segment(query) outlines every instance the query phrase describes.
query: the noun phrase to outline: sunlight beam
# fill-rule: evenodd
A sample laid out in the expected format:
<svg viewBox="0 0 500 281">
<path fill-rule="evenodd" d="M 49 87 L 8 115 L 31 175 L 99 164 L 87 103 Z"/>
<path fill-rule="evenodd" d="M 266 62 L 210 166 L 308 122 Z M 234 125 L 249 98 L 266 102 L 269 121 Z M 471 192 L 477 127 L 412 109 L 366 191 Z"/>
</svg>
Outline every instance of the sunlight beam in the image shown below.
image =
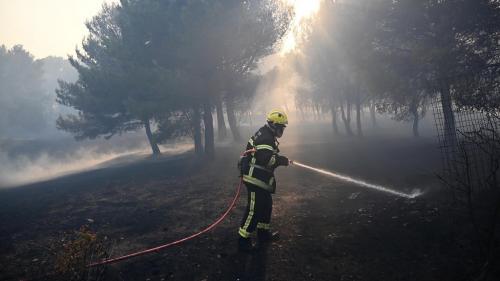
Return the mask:
<svg viewBox="0 0 500 281">
<path fill-rule="evenodd" d="M 294 15 L 291 21 L 290 26 L 283 39 L 282 42 L 279 53 L 281 55 L 285 55 L 289 53 L 297 50 L 299 41 L 303 39 L 307 34 L 310 19 L 317 14 L 320 8 L 321 0 L 279 0 L 285 5 L 291 7 L 293 11 Z"/>
</svg>

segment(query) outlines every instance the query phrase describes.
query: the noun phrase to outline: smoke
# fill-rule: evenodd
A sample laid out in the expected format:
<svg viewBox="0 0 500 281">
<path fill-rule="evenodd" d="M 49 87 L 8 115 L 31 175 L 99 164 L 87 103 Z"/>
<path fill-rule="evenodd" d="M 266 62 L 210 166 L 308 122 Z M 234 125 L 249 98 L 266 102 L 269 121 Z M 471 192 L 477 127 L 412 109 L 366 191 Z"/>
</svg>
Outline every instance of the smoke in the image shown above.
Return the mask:
<svg viewBox="0 0 500 281">
<path fill-rule="evenodd" d="M 274 9 L 289 9 L 293 17 L 289 20 L 286 32 L 276 46 L 273 54 L 263 59 L 260 64 L 259 68 L 262 78 L 257 88 L 252 111 L 258 114 L 263 114 L 273 108 L 277 108 L 284 109 L 289 115 L 289 119 L 293 124 L 295 119 L 295 100 L 297 92 L 310 88 L 310 83 L 307 78 L 300 74 L 300 59 L 303 45 L 309 39 L 309 35 L 314 25 L 314 17 L 318 12 L 321 6 L 322 0 L 276 0 L 274 3 Z"/>
<path fill-rule="evenodd" d="M 0 188 L 13 187 L 46 180 L 78 172 L 106 167 L 114 165 L 125 164 L 135 160 L 148 158 L 151 154 L 150 147 L 145 143 L 135 148 L 119 151 L 107 151 L 103 152 L 103 148 L 98 145 L 87 147 L 80 147 L 73 152 L 62 155 L 55 155 L 45 151 L 41 152 L 35 157 L 28 155 L 19 155 L 13 156 L 4 151 L 0 151 L 0 161 L 1 165 L 0 176 Z M 191 144 L 177 144 L 179 145 L 165 146 L 161 148 L 163 154 L 176 154 L 188 151 L 193 148 Z"/>
</svg>

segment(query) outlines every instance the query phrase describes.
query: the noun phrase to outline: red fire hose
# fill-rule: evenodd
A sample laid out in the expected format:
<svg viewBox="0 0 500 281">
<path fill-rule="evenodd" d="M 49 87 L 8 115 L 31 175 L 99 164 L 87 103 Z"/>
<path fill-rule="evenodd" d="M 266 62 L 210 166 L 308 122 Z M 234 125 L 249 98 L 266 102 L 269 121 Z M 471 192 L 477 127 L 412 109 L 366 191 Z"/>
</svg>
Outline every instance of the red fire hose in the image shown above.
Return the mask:
<svg viewBox="0 0 500 281">
<path fill-rule="evenodd" d="M 149 253 L 156 252 L 169 247 L 185 242 L 201 235 L 209 231 L 215 227 L 226 218 L 235 205 L 239 197 L 241 189 L 242 183 L 241 179 L 236 192 L 236 194 L 231 203 L 225 213 L 214 222 L 204 229 L 187 237 L 165 244 L 152 248 L 132 253 L 118 257 L 103 260 L 89 264 L 87 267 L 93 267 L 101 265 L 109 264 L 114 263 L 135 257 L 144 255 Z"/>
</svg>

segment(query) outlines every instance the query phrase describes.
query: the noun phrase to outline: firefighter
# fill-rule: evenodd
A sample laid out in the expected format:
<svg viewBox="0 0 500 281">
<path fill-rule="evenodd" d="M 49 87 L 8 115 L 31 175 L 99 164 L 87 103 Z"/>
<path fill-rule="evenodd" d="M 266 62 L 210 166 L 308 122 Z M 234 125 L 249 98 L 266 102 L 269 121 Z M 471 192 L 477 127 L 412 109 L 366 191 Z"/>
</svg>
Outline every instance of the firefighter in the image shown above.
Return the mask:
<svg viewBox="0 0 500 281">
<path fill-rule="evenodd" d="M 246 147 L 247 154 L 240 159 L 240 171 L 242 175 L 242 179 L 247 188 L 248 197 L 247 206 L 238 232 L 239 236 L 239 251 L 248 252 L 253 249 L 250 234 L 257 228 L 257 236 L 259 245 L 278 239 L 278 232 L 272 233 L 270 229 L 270 223 L 272 208 L 272 199 L 271 194 L 275 193 L 276 185 L 276 181 L 274 175 L 274 170 L 279 166 L 287 166 L 292 162 L 285 156 L 279 155 L 278 142 L 277 138 L 282 137 L 285 128 L 288 123 L 288 119 L 286 113 L 281 110 L 271 110 L 267 116 L 267 123 L 256 132 L 249 140 Z"/>
</svg>

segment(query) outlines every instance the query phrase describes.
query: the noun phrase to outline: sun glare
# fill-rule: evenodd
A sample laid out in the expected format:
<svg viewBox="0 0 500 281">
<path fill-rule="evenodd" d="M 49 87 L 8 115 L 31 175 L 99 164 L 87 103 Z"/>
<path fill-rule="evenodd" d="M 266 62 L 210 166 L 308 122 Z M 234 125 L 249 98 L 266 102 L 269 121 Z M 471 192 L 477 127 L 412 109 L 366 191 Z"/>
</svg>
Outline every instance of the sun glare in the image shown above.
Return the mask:
<svg viewBox="0 0 500 281">
<path fill-rule="evenodd" d="M 284 55 L 293 51 L 297 50 L 298 41 L 305 36 L 305 35 L 309 21 L 319 10 L 321 0 L 280 0 L 286 5 L 291 7 L 294 12 L 294 16 L 290 25 L 289 29 L 285 35 L 280 50 L 280 54 Z"/>
</svg>

